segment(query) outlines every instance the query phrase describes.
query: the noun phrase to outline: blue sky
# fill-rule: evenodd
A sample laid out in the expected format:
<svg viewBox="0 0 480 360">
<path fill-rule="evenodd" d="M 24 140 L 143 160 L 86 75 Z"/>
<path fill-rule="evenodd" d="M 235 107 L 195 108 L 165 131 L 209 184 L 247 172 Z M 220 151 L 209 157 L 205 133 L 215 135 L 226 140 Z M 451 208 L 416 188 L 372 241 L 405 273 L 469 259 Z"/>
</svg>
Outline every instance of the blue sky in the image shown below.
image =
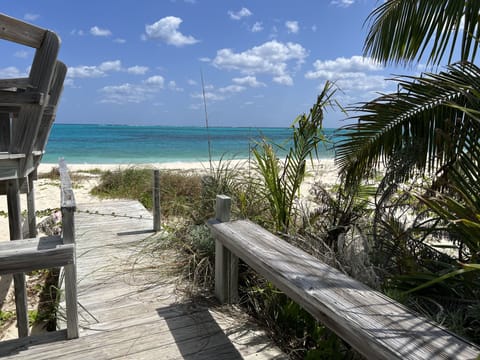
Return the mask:
<svg viewBox="0 0 480 360">
<path fill-rule="evenodd" d="M 205 126 L 201 76 L 203 72 L 210 126 L 289 126 L 298 114 L 308 111 L 326 80 L 334 80 L 340 89 L 337 99 L 344 106 L 374 98 L 380 92 L 389 92 L 395 89 L 394 84 L 383 79 L 407 72 L 403 69 L 385 68 L 362 56 L 363 43 L 368 29 L 364 22 L 370 12 L 380 2 L 373 0 L 267 0 L 245 1 L 195 0 L 103 1 L 18 0 L 2 3 L 2 12 L 57 32 L 63 40 L 59 57 L 69 68 L 65 87 L 57 117 L 58 123 L 98 123 L 142 125 Z M 2 41 L 0 46 L 3 55 L 0 59 L 0 78 L 25 76 L 31 63 L 33 49 L 12 46 Z M 345 116 L 339 112 L 328 111 L 324 127 L 337 127 L 343 125 Z"/>
</svg>

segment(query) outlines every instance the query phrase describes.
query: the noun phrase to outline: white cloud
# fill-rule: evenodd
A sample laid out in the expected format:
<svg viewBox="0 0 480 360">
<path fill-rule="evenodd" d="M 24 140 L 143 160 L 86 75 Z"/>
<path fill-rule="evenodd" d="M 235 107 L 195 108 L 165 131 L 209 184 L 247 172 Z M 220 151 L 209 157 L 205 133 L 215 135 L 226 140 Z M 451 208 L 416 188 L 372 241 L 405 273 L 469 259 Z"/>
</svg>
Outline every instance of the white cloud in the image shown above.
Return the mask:
<svg viewBox="0 0 480 360">
<path fill-rule="evenodd" d="M 211 60 L 210 58 L 206 57 L 203 57 L 199 58 L 199 61 L 204 62 L 210 62 Z"/>
<path fill-rule="evenodd" d="M 115 43 L 123 44 L 126 43 L 126 40 L 121 38 L 117 38 L 113 40 Z"/>
<path fill-rule="evenodd" d="M 212 62 L 217 68 L 231 70 L 236 70 L 247 75 L 252 75 L 261 73 L 274 75 L 274 81 L 281 83 L 287 83 L 286 79 L 291 78 L 289 69 L 288 68 L 289 62 L 294 62 L 298 65 L 303 63 L 308 54 L 306 49 L 299 44 L 293 43 L 283 43 L 273 40 L 252 48 L 240 53 L 236 53 L 231 49 L 226 48 L 218 50 L 215 58 Z"/>
<path fill-rule="evenodd" d="M 140 75 L 144 75 L 147 71 L 148 73 L 149 68 L 145 66 L 141 66 L 135 65 L 137 66 L 134 66 L 127 68 L 127 72 L 131 74 Z"/>
<path fill-rule="evenodd" d="M 330 3 L 330 4 L 342 7 L 348 7 L 354 4 L 355 2 L 355 0 L 332 0 Z"/>
<path fill-rule="evenodd" d="M 289 33 L 293 33 L 295 34 L 299 32 L 299 26 L 297 21 L 287 21 L 286 20 L 285 25 Z"/>
<path fill-rule="evenodd" d="M 103 96 L 101 103 L 113 103 L 117 104 L 134 103 L 140 103 L 146 100 L 149 96 L 149 91 L 147 87 L 127 83 L 115 86 L 106 86 L 99 91 Z"/>
<path fill-rule="evenodd" d="M 15 51 L 14 56 L 18 58 L 23 58 L 23 59 L 27 58 L 29 53 L 27 51 L 21 50 L 16 52 Z"/>
<path fill-rule="evenodd" d="M 145 84 L 161 88 L 163 88 L 164 84 L 165 81 L 163 77 L 159 75 L 155 75 L 148 78 L 144 81 Z"/>
<path fill-rule="evenodd" d="M 107 37 L 112 35 L 111 31 L 107 29 L 102 29 L 97 26 L 92 26 L 94 27 L 90 28 L 90 34 L 94 36 Z"/>
<path fill-rule="evenodd" d="M 370 58 L 365 58 L 361 56 L 353 56 L 350 58 L 345 58 L 341 57 L 334 60 L 316 60 L 313 64 L 314 69 L 307 72 L 304 76 L 308 79 L 319 79 L 322 83 L 328 80 L 335 82 L 338 87 L 345 93 L 343 97 L 351 102 L 356 102 L 371 98 L 375 92 L 383 91 L 387 91 L 391 83 L 386 81 L 383 74 L 377 74 L 385 69 Z"/>
<path fill-rule="evenodd" d="M 171 80 L 168 84 L 168 88 L 173 91 L 181 92 L 185 90 L 184 89 L 180 87 L 178 87 L 175 81 Z"/>
<path fill-rule="evenodd" d="M 231 19 L 235 20 L 239 20 L 244 17 L 247 17 L 252 15 L 251 11 L 247 8 L 243 7 L 243 8 L 236 12 L 230 11 L 228 11 L 228 13 Z"/>
<path fill-rule="evenodd" d="M 225 96 L 217 94 L 213 92 L 207 91 L 209 92 L 205 92 L 205 99 L 211 101 L 220 101 L 225 100 Z M 193 93 L 195 94 L 191 94 L 191 97 L 195 99 L 202 99 L 202 101 L 204 97 L 203 93 Z"/>
<path fill-rule="evenodd" d="M 244 76 L 246 77 L 238 78 L 233 78 L 232 80 L 235 84 L 244 85 L 251 87 L 262 87 L 266 86 L 266 84 L 257 80 L 255 76 Z"/>
<path fill-rule="evenodd" d="M 24 15 L 24 19 L 27 21 L 33 21 L 37 20 L 40 16 L 39 14 L 27 13 Z"/>
<path fill-rule="evenodd" d="M 115 60 L 111 61 L 106 61 L 100 64 L 98 68 L 100 71 L 106 73 L 106 72 L 117 71 L 121 71 L 122 69 L 122 65 L 120 60 Z"/>
<path fill-rule="evenodd" d="M 73 29 L 70 33 L 71 35 L 75 35 L 82 36 L 85 34 L 83 30 L 81 30 Z"/>
<path fill-rule="evenodd" d="M 317 30 L 317 26 L 315 25 L 314 24 L 311 28 L 312 32 L 316 32 Z"/>
<path fill-rule="evenodd" d="M 331 3 L 333 5 L 335 5 L 341 7 L 348 7 L 354 4 L 355 2 L 355 0 L 332 0 Z"/>
<path fill-rule="evenodd" d="M 197 84 L 197 82 L 196 81 L 192 79 L 188 79 L 187 83 L 192 86 L 198 85 Z"/>
<path fill-rule="evenodd" d="M 105 61 L 98 65 L 89 65 L 71 66 L 68 68 L 67 77 L 72 78 L 95 78 L 107 76 L 108 73 L 113 72 L 127 72 L 131 74 L 142 75 L 148 71 L 148 67 L 140 66 L 133 66 L 125 69 L 122 65 L 120 60 L 114 60 L 110 61 Z"/>
<path fill-rule="evenodd" d="M 221 93 L 238 93 L 243 91 L 246 90 L 246 87 L 239 85 L 230 85 L 228 86 L 217 89 Z"/>
<path fill-rule="evenodd" d="M 29 75 L 25 72 L 20 71 L 19 69 L 13 66 L 9 66 L 11 67 L 8 67 L 0 69 L 0 78 L 16 78 L 25 77 Z"/>
<path fill-rule="evenodd" d="M 164 88 L 165 79 L 161 75 L 156 75 L 148 78 L 141 83 L 137 84 L 126 83 L 119 85 L 114 85 L 106 86 L 99 90 L 102 95 L 101 103 L 112 103 L 117 104 L 136 103 L 140 103 L 153 100 L 155 94 L 156 94 Z"/>
<path fill-rule="evenodd" d="M 251 29 L 251 32 L 260 32 L 264 29 L 263 28 L 262 22 L 255 22 Z"/>
<path fill-rule="evenodd" d="M 293 80 L 290 75 L 285 74 L 283 75 L 277 76 L 273 78 L 273 81 L 279 84 L 283 85 L 292 86 L 293 84 Z"/>
<path fill-rule="evenodd" d="M 167 43 L 167 44 L 179 47 L 187 45 L 191 45 L 200 42 L 192 36 L 188 35 L 183 35 L 178 29 L 183 20 L 180 18 L 172 16 L 167 16 L 150 25 L 146 25 L 146 34 L 148 38 L 155 39 L 159 39 Z"/>
<path fill-rule="evenodd" d="M 360 56 L 353 56 L 349 58 L 340 57 L 334 60 L 325 60 L 327 61 L 316 60 L 313 65 L 314 65 L 315 71 L 311 71 L 307 73 L 307 77 L 317 77 L 316 72 L 332 71 L 337 72 L 351 72 L 374 71 L 378 71 L 383 69 L 383 67 L 380 63 L 376 62 L 371 58 Z"/>
</svg>

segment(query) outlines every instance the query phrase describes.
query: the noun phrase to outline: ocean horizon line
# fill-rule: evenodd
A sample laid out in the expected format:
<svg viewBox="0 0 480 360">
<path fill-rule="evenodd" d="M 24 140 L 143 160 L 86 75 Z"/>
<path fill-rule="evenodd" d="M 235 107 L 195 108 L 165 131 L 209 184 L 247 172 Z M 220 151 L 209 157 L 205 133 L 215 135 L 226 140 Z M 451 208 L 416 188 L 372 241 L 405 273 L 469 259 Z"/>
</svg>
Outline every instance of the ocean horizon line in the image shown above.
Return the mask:
<svg viewBox="0 0 480 360">
<path fill-rule="evenodd" d="M 98 123 L 69 123 L 55 122 L 54 125 L 81 126 L 101 126 L 138 127 L 153 127 L 176 128 L 188 128 L 211 129 L 215 128 L 218 129 L 292 129 L 292 126 L 229 126 L 224 125 L 220 126 L 209 126 L 209 127 L 197 125 L 171 125 L 149 124 L 120 124 Z M 329 127 L 325 127 L 324 130 L 337 130 L 340 128 Z"/>
<path fill-rule="evenodd" d="M 143 164 L 175 162 L 203 162 L 211 160 L 247 159 L 252 155 L 250 150 L 265 138 L 274 143 L 288 147 L 292 140 L 293 128 L 231 127 L 217 127 L 165 126 L 158 125 L 144 126 L 93 124 L 55 124 L 52 129 L 43 161 L 49 163 L 56 163 L 59 158 L 63 158 L 70 164 Z M 325 147 L 319 148 L 319 158 L 333 158 L 333 152 Z M 327 136 L 335 138 L 335 129 L 324 129 Z M 278 149 L 278 157 L 286 156 L 286 150 Z"/>
</svg>

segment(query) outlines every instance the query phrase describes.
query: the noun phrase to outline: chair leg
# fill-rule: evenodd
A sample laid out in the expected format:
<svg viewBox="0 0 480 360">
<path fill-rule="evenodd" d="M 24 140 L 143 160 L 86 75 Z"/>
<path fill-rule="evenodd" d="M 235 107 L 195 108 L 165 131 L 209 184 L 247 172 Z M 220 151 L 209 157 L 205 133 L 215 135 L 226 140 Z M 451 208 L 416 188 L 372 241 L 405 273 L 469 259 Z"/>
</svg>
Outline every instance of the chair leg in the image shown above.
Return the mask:
<svg viewBox="0 0 480 360">
<path fill-rule="evenodd" d="M 15 240 L 22 239 L 21 209 L 20 208 L 20 192 L 18 180 L 11 180 L 7 182 L 7 197 L 9 220 L 10 239 Z M 25 274 L 23 273 L 14 274 L 14 283 L 18 334 L 19 337 L 27 337 L 29 332 L 28 321 L 28 313 Z"/>
</svg>

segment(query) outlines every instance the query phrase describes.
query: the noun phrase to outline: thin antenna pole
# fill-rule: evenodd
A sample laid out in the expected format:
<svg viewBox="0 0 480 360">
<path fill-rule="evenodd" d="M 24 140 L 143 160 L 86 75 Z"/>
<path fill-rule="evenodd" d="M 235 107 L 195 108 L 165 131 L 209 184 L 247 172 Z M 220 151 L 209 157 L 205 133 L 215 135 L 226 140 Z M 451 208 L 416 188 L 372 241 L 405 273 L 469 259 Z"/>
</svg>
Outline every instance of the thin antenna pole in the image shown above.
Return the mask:
<svg viewBox="0 0 480 360">
<path fill-rule="evenodd" d="M 205 116 L 205 120 L 207 132 L 208 150 L 209 160 L 210 170 L 213 170 L 212 162 L 211 141 L 210 135 L 209 128 L 208 116 L 206 99 L 203 72 L 204 71 L 200 70 L 201 72 L 202 92 L 203 96 L 204 108 Z"/>
</svg>

